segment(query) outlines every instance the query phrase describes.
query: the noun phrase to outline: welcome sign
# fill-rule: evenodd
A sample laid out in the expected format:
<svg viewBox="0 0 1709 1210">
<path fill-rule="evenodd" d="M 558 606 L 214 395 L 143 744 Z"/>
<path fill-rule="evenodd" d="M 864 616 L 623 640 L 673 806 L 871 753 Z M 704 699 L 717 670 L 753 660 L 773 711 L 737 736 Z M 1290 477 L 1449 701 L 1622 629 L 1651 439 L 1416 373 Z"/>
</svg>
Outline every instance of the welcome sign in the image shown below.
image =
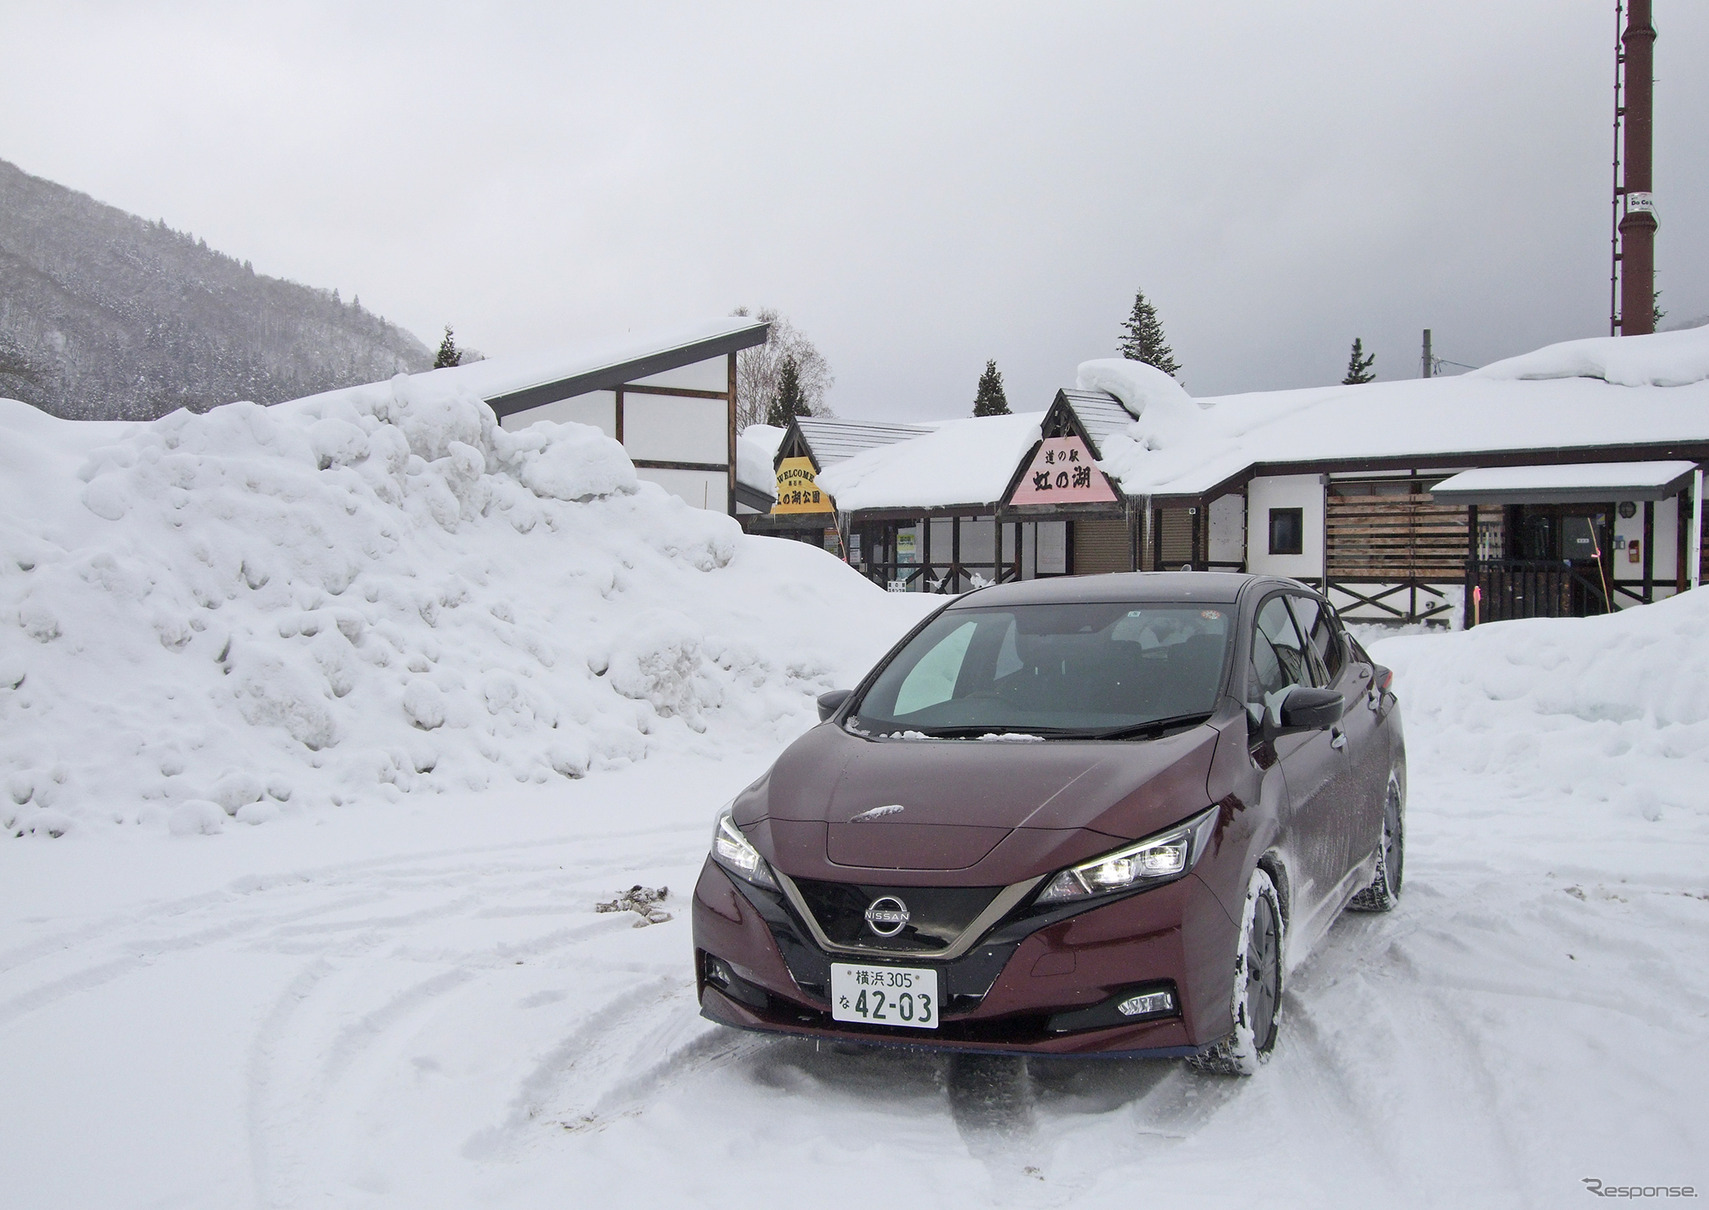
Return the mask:
<svg viewBox="0 0 1709 1210">
<path fill-rule="evenodd" d="M 1077 435 L 1044 439 L 1022 476 L 1008 502 L 1013 505 L 1112 503 L 1118 499 L 1105 475 L 1097 468 L 1083 440 Z"/>
<path fill-rule="evenodd" d="M 829 496 L 819 489 L 811 460 L 806 457 L 784 458 L 778 465 L 776 502 L 771 510 L 772 514 L 790 514 L 832 512 L 833 506 Z"/>
</svg>

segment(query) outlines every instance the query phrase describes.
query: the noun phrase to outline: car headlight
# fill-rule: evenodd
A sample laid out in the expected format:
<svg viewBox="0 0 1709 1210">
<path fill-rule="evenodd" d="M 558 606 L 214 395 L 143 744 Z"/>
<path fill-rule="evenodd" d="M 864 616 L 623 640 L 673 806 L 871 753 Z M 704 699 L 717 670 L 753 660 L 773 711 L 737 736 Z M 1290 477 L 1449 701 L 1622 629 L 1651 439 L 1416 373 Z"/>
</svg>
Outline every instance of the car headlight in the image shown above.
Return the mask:
<svg viewBox="0 0 1709 1210">
<path fill-rule="evenodd" d="M 1214 806 L 1180 825 L 1092 860 L 1059 872 L 1035 900 L 1036 904 L 1061 903 L 1171 881 L 1190 871 L 1205 848 L 1219 812 Z"/>
<path fill-rule="evenodd" d="M 725 869 L 759 886 L 777 891 L 779 887 L 765 860 L 733 820 L 733 808 L 727 805 L 717 817 L 712 844 L 712 857 Z"/>
</svg>

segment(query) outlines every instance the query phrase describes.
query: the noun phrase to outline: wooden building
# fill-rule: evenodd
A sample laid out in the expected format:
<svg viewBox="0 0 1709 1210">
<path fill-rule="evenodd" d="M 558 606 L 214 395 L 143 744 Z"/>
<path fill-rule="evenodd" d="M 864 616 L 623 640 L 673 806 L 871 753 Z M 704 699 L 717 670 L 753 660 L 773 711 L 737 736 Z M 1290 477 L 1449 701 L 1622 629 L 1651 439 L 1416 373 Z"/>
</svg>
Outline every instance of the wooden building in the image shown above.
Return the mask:
<svg viewBox="0 0 1709 1210">
<path fill-rule="evenodd" d="M 588 343 L 549 354 L 495 358 L 431 372 L 452 378 L 485 399 L 508 431 L 542 420 L 585 423 L 598 428 L 624 445 L 641 478 L 656 483 L 693 506 L 737 514 L 737 353 L 766 341 L 770 325 L 743 316 L 704 321 L 642 336 Z"/>
<path fill-rule="evenodd" d="M 1545 350 L 1467 376 L 1192 400 L 1172 385 L 1166 424 L 1149 417 L 1146 390 L 1061 389 L 1045 413 L 944 422 L 917 436 L 895 436 L 828 464 L 794 425 L 777 458 L 803 457 L 815 470 L 815 526 L 842 536 L 845 557 L 874 580 L 898 589 L 955 592 L 986 582 L 1133 569 L 1230 569 L 1288 576 L 1319 587 L 1351 619 L 1440 622 L 1595 613 L 1650 601 L 1694 586 L 1706 572 L 1701 537 L 1702 468 L 1709 464 L 1709 332 L 1631 339 L 1671 342 L 1648 380 L 1632 345 L 1587 341 Z M 1120 363 L 1091 363 L 1094 381 L 1120 381 Z M 1702 360 L 1703 374 L 1676 370 L 1683 361 Z M 774 512 L 767 525 L 790 524 Z"/>
</svg>

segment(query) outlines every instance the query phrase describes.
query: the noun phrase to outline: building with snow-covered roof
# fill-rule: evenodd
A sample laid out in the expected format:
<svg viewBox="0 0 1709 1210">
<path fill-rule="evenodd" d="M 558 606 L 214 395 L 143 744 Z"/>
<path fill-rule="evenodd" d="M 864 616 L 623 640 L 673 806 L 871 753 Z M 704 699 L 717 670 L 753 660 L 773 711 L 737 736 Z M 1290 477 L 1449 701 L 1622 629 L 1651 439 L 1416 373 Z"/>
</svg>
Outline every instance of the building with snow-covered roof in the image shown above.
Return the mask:
<svg viewBox="0 0 1709 1210">
<path fill-rule="evenodd" d="M 741 316 L 707 320 L 643 334 L 583 342 L 547 353 L 495 358 L 430 372 L 485 399 L 508 431 L 543 420 L 591 424 L 622 444 L 642 479 L 655 482 L 694 506 L 737 514 L 737 353 L 766 341 L 770 324 Z"/>
<path fill-rule="evenodd" d="M 1131 569 L 1232 569 L 1289 576 L 1316 585 L 1351 617 L 1375 620 L 1441 620 L 1594 613 L 1652 600 L 1696 585 L 1705 571 L 1701 535 L 1701 470 L 1709 461 L 1709 330 L 1567 342 L 1462 376 L 1193 399 L 1167 375 L 1134 361 L 1084 362 L 1074 388 L 1061 390 L 1043 414 L 955 421 L 851 455 L 817 475 L 819 523 L 834 517 L 852 561 L 874 579 L 911 588 L 953 592 L 984 581 Z"/>
</svg>

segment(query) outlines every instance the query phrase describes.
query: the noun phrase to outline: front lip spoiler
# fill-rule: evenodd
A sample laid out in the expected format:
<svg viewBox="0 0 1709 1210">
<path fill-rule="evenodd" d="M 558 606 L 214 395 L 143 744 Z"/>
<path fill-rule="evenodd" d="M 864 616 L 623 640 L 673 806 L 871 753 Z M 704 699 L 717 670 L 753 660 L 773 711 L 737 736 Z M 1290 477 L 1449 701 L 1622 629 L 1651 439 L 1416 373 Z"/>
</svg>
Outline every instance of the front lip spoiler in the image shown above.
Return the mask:
<svg viewBox="0 0 1709 1210">
<path fill-rule="evenodd" d="M 893 950 L 841 945 L 831 941 L 823 931 L 792 878 L 772 864 L 771 870 L 790 904 L 810 932 L 814 942 L 826 953 L 895 960 L 906 958 L 941 961 L 952 961 L 963 956 L 982 940 L 986 933 L 1027 897 L 1049 874 L 1041 875 L 1004 887 L 990 903 L 948 947 L 935 950 Z"/>
<path fill-rule="evenodd" d="M 1222 1039 L 1200 1046 L 1153 1047 L 1114 1051 L 1088 1051 L 1054 1052 L 1016 1043 L 973 1043 L 958 1041 L 935 1041 L 902 1036 L 857 1034 L 818 1028 L 769 1023 L 757 1024 L 741 1020 L 738 1012 L 721 1016 L 712 1006 L 740 1008 L 714 986 L 704 988 L 699 1015 L 715 1024 L 763 1035 L 785 1035 L 809 1039 L 921 1052 L 1024 1056 L 1032 1058 L 1069 1059 L 1174 1059 L 1198 1057 L 1213 1051 Z"/>
</svg>

